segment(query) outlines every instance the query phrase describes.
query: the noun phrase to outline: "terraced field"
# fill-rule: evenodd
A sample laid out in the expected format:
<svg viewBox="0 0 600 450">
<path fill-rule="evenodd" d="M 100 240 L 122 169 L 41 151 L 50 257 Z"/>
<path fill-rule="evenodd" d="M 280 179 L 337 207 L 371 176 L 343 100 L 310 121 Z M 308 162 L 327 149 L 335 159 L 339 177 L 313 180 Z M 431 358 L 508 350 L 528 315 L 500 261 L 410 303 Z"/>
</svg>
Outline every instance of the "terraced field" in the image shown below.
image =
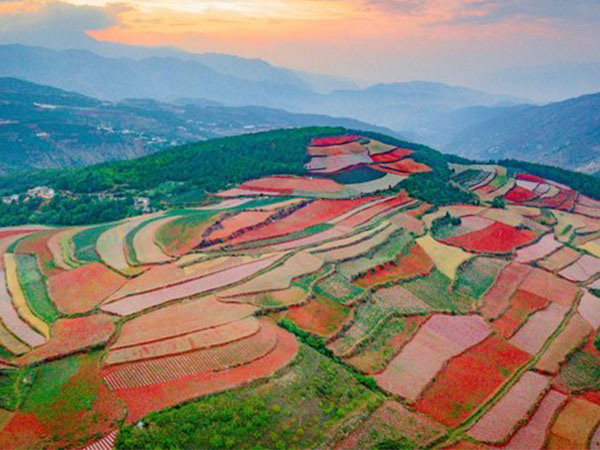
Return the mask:
<svg viewBox="0 0 600 450">
<path fill-rule="evenodd" d="M 553 181 L 493 165 L 451 164 L 423 148 L 350 133 L 308 139 L 304 173 L 265 175 L 225 187 L 202 206 L 157 212 L 103 225 L 47 229 L 32 227 L 0 230 L 0 444 L 3 448 L 108 447 L 255 448 L 597 448 L 600 431 L 600 254 L 596 248 L 600 226 L 600 203 Z M 424 193 L 433 177 L 443 177 L 466 196 L 459 202 L 438 203 Z"/>
</svg>

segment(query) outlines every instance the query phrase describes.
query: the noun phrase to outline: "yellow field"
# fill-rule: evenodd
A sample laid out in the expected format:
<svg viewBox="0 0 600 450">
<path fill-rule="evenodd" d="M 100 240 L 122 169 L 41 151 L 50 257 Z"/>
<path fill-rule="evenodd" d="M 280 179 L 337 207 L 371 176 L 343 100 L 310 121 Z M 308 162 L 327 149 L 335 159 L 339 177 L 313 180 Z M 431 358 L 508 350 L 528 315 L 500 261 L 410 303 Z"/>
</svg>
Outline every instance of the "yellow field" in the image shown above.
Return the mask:
<svg viewBox="0 0 600 450">
<path fill-rule="evenodd" d="M 448 277 L 452 280 L 455 279 L 458 266 L 474 256 L 458 248 L 449 246 L 440 243 L 433 239 L 430 235 L 426 235 L 415 240 L 427 254 L 432 259 L 438 270 Z"/>
<path fill-rule="evenodd" d="M 26 298 L 18 281 L 16 260 L 13 254 L 5 254 L 4 259 L 7 285 L 12 297 L 13 303 L 20 317 L 43 335 L 47 340 L 50 336 L 50 331 L 49 326 L 32 312 L 27 303 Z"/>
</svg>

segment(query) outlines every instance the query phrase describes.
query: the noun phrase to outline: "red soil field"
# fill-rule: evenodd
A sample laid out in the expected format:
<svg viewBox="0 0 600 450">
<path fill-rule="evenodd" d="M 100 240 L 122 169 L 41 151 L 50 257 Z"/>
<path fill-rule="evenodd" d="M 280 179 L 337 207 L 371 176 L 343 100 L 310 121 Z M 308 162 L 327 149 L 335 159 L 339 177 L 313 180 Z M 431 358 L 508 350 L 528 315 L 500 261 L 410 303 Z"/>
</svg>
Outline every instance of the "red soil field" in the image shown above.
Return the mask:
<svg viewBox="0 0 600 450">
<path fill-rule="evenodd" d="M 529 274 L 520 285 L 520 289 L 546 297 L 551 301 L 566 307 L 570 307 L 575 299 L 578 289 L 577 285 L 559 277 L 537 268 L 533 268 Z"/>
<path fill-rule="evenodd" d="M 334 218 L 363 204 L 372 200 L 372 198 L 365 197 L 361 198 L 344 200 L 317 200 L 287 216 L 268 225 L 255 230 L 250 231 L 237 238 L 230 241 L 231 244 L 240 244 L 262 239 L 269 239 L 280 236 L 301 231 L 314 225 L 322 223 Z"/>
<path fill-rule="evenodd" d="M 312 146 L 323 146 L 340 145 L 344 144 L 361 139 L 361 136 L 357 135 L 344 135 L 342 136 L 332 136 L 313 138 L 310 144 Z"/>
<path fill-rule="evenodd" d="M 396 173 L 409 174 L 419 173 L 431 171 L 430 167 L 424 164 L 416 162 L 411 158 L 407 158 L 396 162 L 386 163 L 381 164 L 379 167 L 383 169 L 392 173 Z"/>
<path fill-rule="evenodd" d="M 458 356 L 452 359 L 437 377 L 432 385 L 424 391 L 415 406 L 417 410 L 426 414 L 435 420 L 449 427 L 456 427 L 461 423 L 506 381 L 506 379 L 530 359 L 528 354 L 510 345 L 498 335 L 492 335 L 480 343 Z"/>
<path fill-rule="evenodd" d="M 224 239 L 241 230 L 246 228 L 255 226 L 265 221 L 273 214 L 272 212 L 254 211 L 243 211 L 233 216 L 231 216 L 226 218 L 220 222 L 222 227 L 214 230 L 211 234 L 205 237 L 206 240 Z"/>
<path fill-rule="evenodd" d="M 399 160 L 413 153 L 413 151 L 411 150 L 401 148 L 397 148 L 388 152 L 371 155 L 371 159 L 375 162 L 380 163 L 390 162 L 394 162 Z"/>
<path fill-rule="evenodd" d="M 36 233 L 26 237 L 18 243 L 13 253 L 22 254 L 35 254 L 38 259 L 38 265 L 42 272 L 47 276 L 51 276 L 62 272 L 60 268 L 55 267 L 52 255 L 47 245 L 47 241 L 55 234 L 62 230 L 50 230 Z"/>
<path fill-rule="evenodd" d="M 293 176 L 274 176 L 270 177 L 266 177 L 255 180 L 248 181 L 242 184 L 240 188 L 260 191 L 285 193 L 290 194 L 296 190 L 304 191 L 333 192 L 344 190 L 343 186 L 333 180 L 325 178 L 291 177 Z"/>
<path fill-rule="evenodd" d="M 515 228 L 500 222 L 496 222 L 491 225 L 481 230 L 475 231 L 443 240 L 444 243 L 461 247 L 465 249 L 477 252 L 494 253 L 505 253 L 513 251 L 518 247 L 528 244 L 537 238 L 537 234 L 529 230 L 523 230 Z"/>
<path fill-rule="evenodd" d="M 528 174 L 522 173 L 518 173 L 515 178 L 518 180 L 522 180 L 540 183 L 545 183 L 546 180 L 540 177 Z"/>
<path fill-rule="evenodd" d="M 377 267 L 374 273 L 369 272 L 356 280 L 356 284 L 364 288 L 370 288 L 377 285 L 384 284 L 388 282 L 412 278 L 416 276 L 425 276 L 429 274 L 435 266 L 433 262 L 425 252 L 419 245 L 415 244 L 410 248 L 408 253 L 400 258 L 398 262 L 392 262 Z"/>
<path fill-rule="evenodd" d="M 48 288 L 50 296 L 59 310 L 67 314 L 74 314 L 86 312 L 97 306 L 105 299 L 120 288 L 127 282 L 127 278 L 109 269 L 101 263 L 91 263 L 69 271 L 62 272 L 48 279 Z"/>
<path fill-rule="evenodd" d="M 128 408 L 129 413 L 126 419 L 127 423 L 132 423 L 152 411 L 158 410 L 201 396 L 223 391 L 242 386 L 254 380 L 267 376 L 284 367 L 293 359 L 298 349 L 298 343 L 295 337 L 283 329 L 276 326 L 277 344 L 273 350 L 263 357 L 243 366 L 235 367 L 222 372 L 207 372 L 186 377 L 170 382 L 116 391 L 116 395 L 124 401 Z"/>
<path fill-rule="evenodd" d="M 310 301 L 307 305 L 293 306 L 281 316 L 291 320 L 302 329 L 319 335 L 325 337 L 330 337 L 340 330 L 343 324 L 349 315 L 348 310 L 338 303 L 322 297 Z"/>
<path fill-rule="evenodd" d="M 375 205 L 350 216 L 337 224 L 340 226 L 356 227 L 365 223 L 374 217 L 380 214 L 409 202 L 411 199 L 404 190 L 399 192 L 397 196 L 383 202 L 379 202 Z"/>
<path fill-rule="evenodd" d="M 37 230 L 17 229 L 12 229 L 14 230 L 10 230 L 0 231 L 0 239 L 11 236 L 35 232 Z"/>
<path fill-rule="evenodd" d="M 573 209 L 577 195 L 576 191 L 568 190 L 563 190 L 561 189 L 559 193 L 553 197 L 548 198 L 544 198 L 539 202 L 547 207 L 569 211 Z"/>
<path fill-rule="evenodd" d="M 492 322 L 492 327 L 505 338 L 510 338 L 527 318 L 529 314 L 546 307 L 549 301 L 548 299 L 529 292 L 518 289 L 511 298 L 509 307 L 500 318 Z"/>
<path fill-rule="evenodd" d="M 515 185 L 508 193 L 504 195 L 504 199 L 509 201 L 518 203 L 527 201 L 531 200 L 536 197 L 535 193 L 529 190 L 519 186 Z"/>
<path fill-rule="evenodd" d="M 114 319 L 107 315 L 99 313 L 94 315 L 82 317 L 66 319 L 59 319 L 53 325 L 51 331 L 51 339 L 44 345 L 36 348 L 17 359 L 17 364 L 30 364 L 36 362 L 47 360 L 85 350 L 107 342 L 116 329 L 115 323 Z"/>
<path fill-rule="evenodd" d="M 493 319 L 499 317 L 509 306 L 511 297 L 518 287 L 533 269 L 532 267 L 514 263 L 508 265 L 502 270 L 492 286 L 483 297 L 482 304 L 480 309 L 484 317 L 488 319 Z"/>
</svg>

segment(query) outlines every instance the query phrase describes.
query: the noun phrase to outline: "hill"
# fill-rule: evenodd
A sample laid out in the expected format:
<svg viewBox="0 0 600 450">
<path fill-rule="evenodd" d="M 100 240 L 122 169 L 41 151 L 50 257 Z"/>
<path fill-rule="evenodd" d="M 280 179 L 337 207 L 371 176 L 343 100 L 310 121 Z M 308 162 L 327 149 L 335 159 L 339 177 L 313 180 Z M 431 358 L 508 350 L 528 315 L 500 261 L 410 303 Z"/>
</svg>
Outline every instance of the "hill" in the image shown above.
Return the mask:
<svg viewBox="0 0 600 450">
<path fill-rule="evenodd" d="M 509 158 L 554 165 L 588 173 L 597 172 L 600 168 L 600 92 L 542 106 L 519 106 L 486 111 L 482 108 L 454 113 L 448 117 L 449 126 L 439 127 L 447 133 L 428 142 L 437 144 L 445 151 L 476 159 L 498 159 Z"/>
<path fill-rule="evenodd" d="M 48 227 L 31 224 L 0 229 L 0 448 L 129 448 L 481 448 L 496 444 L 511 448 L 595 448 L 599 423 L 600 312 L 600 179 L 559 169 L 511 160 L 483 165 L 376 133 L 314 127 L 223 138 L 163 151 L 135 160 L 57 171 L 40 171 L 0 179 L 2 189 L 23 189 L 46 182 L 9 202 L 34 212 L 24 219 L 66 222 L 93 208 L 96 218 L 111 209 L 100 201 L 126 202 L 125 195 L 162 192 L 160 203 L 137 201 L 146 212 L 127 210 L 101 224 Z"/>
<path fill-rule="evenodd" d="M 195 100 L 178 100 L 176 105 L 148 99 L 128 99 L 115 103 L 99 100 L 79 94 L 11 78 L 0 78 L 0 173 L 28 168 L 55 168 L 87 165 L 115 159 L 125 159 L 142 156 L 170 146 L 214 137 L 274 129 L 314 125 L 331 126 L 343 126 L 360 129 L 382 131 L 388 130 L 355 120 L 315 115 L 295 114 L 286 111 L 261 107 L 227 107 L 214 102 L 202 102 Z"/>
</svg>

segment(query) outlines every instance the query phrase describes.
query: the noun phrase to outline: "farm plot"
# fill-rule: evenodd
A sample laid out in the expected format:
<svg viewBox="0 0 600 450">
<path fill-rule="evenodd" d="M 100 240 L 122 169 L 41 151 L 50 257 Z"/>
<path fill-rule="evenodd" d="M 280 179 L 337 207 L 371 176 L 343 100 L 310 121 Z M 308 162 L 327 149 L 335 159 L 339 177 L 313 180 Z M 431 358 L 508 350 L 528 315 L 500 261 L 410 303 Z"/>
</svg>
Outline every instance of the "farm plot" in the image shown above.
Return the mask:
<svg viewBox="0 0 600 450">
<path fill-rule="evenodd" d="M 391 234 L 387 241 L 380 246 L 373 252 L 364 256 L 360 257 L 338 264 L 338 269 L 342 274 L 350 279 L 354 279 L 366 273 L 371 269 L 394 261 L 401 255 L 412 239 L 409 234 L 405 232 Z"/>
<path fill-rule="evenodd" d="M 550 434 L 547 446 L 550 449 L 564 449 L 587 448 L 590 440 L 600 420 L 600 406 L 579 398 L 571 398 L 560 412 L 550 430 Z"/>
<path fill-rule="evenodd" d="M 17 278 L 14 272 L 6 275 L 4 271 L 0 271 L 0 318 L 3 325 L 2 330 L 3 344 L 12 352 L 17 354 L 24 353 L 27 349 L 23 343 L 31 347 L 43 345 L 45 341 L 45 337 L 20 317 L 11 299 L 11 295 L 7 289 L 7 276 Z M 18 283 L 15 279 L 10 284 Z"/>
<path fill-rule="evenodd" d="M 155 241 L 165 254 L 172 256 L 180 256 L 186 254 L 194 248 L 200 243 L 203 232 L 213 223 L 213 219 L 218 213 L 213 210 L 206 210 L 190 214 L 165 224 L 155 233 Z"/>
<path fill-rule="evenodd" d="M 73 260 L 73 247 L 72 240 L 73 236 L 81 231 L 81 228 L 70 228 L 55 234 L 47 241 L 47 245 L 56 266 L 62 270 L 69 270 L 79 265 Z"/>
<path fill-rule="evenodd" d="M 321 243 L 321 242 L 339 238 L 347 234 L 348 230 L 343 227 L 333 227 L 333 228 L 301 238 L 273 245 L 270 247 L 276 251 L 281 251 L 292 250 L 298 248 L 315 245 Z"/>
<path fill-rule="evenodd" d="M 373 139 L 369 139 L 368 143 L 363 144 L 364 146 L 368 150 L 370 155 L 376 155 L 380 153 L 385 153 L 390 151 L 396 148 L 395 146 L 383 143 L 379 141 Z"/>
<path fill-rule="evenodd" d="M 352 234 L 347 237 L 324 243 L 309 250 L 313 253 L 317 253 L 354 245 L 374 236 L 389 226 L 389 222 L 383 221 L 376 226 L 376 227 L 367 229 L 358 233 Z"/>
<path fill-rule="evenodd" d="M 549 300 L 546 298 L 529 292 L 518 289 L 511 297 L 509 306 L 500 317 L 492 322 L 492 327 L 505 338 L 509 340 L 527 319 L 533 313 L 548 306 Z"/>
<path fill-rule="evenodd" d="M 309 145 L 306 150 L 308 155 L 313 156 L 325 156 L 345 154 L 364 153 L 366 152 L 366 147 L 364 147 L 362 143 L 354 141 L 355 142 L 351 142 L 339 144 L 335 144 L 324 146 L 319 146 Z"/>
<path fill-rule="evenodd" d="M 597 296 L 591 294 L 587 291 L 585 291 L 580 301 L 578 308 L 578 312 L 594 330 L 600 328 L 600 298 L 596 297 Z"/>
<path fill-rule="evenodd" d="M 357 306 L 354 310 L 353 323 L 341 336 L 328 344 L 328 348 L 340 357 L 349 357 L 362 342 L 369 338 L 385 321 L 392 311 L 377 301 L 368 301 Z"/>
<path fill-rule="evenodd" d="M 125 251 L 125 241 L 127 234 L 149 218 L 146 215 L 138 218 L 130 220 L 120 225 L 114 227 L 104 232 L 100 235 L 96 244 L 96 250 L 103 262 L 110 267 L 126 276 L 132 276 L 141 273 L 144 269 L 132 267 L 128 263 Z"/>
<path fill-rule="evenodd" d="M 511 376 L 520 367 L 531 358 L 528 354 L 512 346 L 497 335 L 492 335 L 480 343 L 474 346 L 452 359 L 448 363 L 436 377 L 432 384 L 425 389 L 415 406 L 417 410 L 428 415 L 438 422 L 450 427 L 456 427 L 465 420 Z"/>
<path fill-rule="evenodd" d="M 368 198 L 360 198 L 349 200 L 317 200 L 283 218 L 273 222 L 265 226 L 248 232 L 237 238 L 230 241 L 231 244 L 238 245 L 263 239 L 271 239 L 281 236 L 288 235 L 302 231 L 310 227 L 326 222 L 355 208 L 371 200 Z"/>
<path fill-rule="evenodd" d="M 392 310 L 401 314 L 414 314 L 432 311 L 432 307 L 426 303 L 414 294 L 401 286 L 398 285 L 387 288 L 382 288 L 375 291 L 374 296 L 379 303 Z"/>
<path fill-rule="evenodd" d="M 97 306 L 105 299 L 124 285 L 128 280 L 119 274 L 107 268 L 102 263 L 90 263 L 75 269 L 52 276 L 48 281 L 49 294 L 53 302 L 60 311 L 66 314 L 76 314 L 86 312 Z"/>
<path fill-rule="evenodd" d="M 260 323 L 255 317 L 248 317 L 241 320 L 228 323 L 212 328 L 205 329 L 159 341 L 151 341 L 140 345 L 116 348 L 112 348 L 108 354 L 104 364 L 108 366 L 143 360 L 158 358 L 166 356 L 185 353 L 206 348 L 216 347 L 250 337 L 260 331 Z"/>
<path fill-rule="evenodd" d="M 378 153 L 370 156 L 374 163 L 381 163 L 394 162 L 402 159 L 414 153 L 414 151 L 408 149 L 400 148 L 396 148 L 385 153 Z"/>
<path fill-rule="evenodd" d="M 380 327 L 374 334 L 370 340 L 353 356 L 344 361 L 362 372 L 369 374 L 373 374 L 384 369 L 389 363 L 413 337 L 417 332 L 419 328 L 428 318 L 427 316 L 412 316 L 408 317 L 391 317 L 384 326 Z"/>
<path fill-rule="evenodd" d="M 125 323 L 122 327 L 118 338 L 111 350 L 119 349 L 172 338 L 207 329 L 213 328 L 244 319 L 254 313 L 258 309 L 251 305 L 223 303 L 213 297 L 209 297 L 163 308 L 135 318 Z"/>
<path fill-rule="evenodd" d="M 277 327 L 266 320 L 261 320 L 260 331 L 243 339 L 217 346 L 157 359 L 151 359 L 113 366 L 103 370 L 103 377 L 111 389 L 116 390 L 128 389 L 169 382 L 206 372 L 216 372 L 247 364 L 259 359 L 272 351 L 277 343 Z"/>
<path fill-rule="evenodd" d="M 560 305 L 567 307 L 571 306 L 575 298 L 578 291 L 577 285 L 566 280 L 562 279 L 543 270 L 534 268 L 520 285 L 521 289 L 544 296 L 550 300 Z"/>
<path fill-rule="evenodd" d="M 566 325 L 559 335 L 552 341 L 550 345 L 542 355 L 535 366 L 537 370 L 548 373 L 556 373 L 565 359 L 593 330 L 589 324 L 576 312 L 569 319 Z"/>
<path fill-rule="evenodd" d="M 323 266 L 323 260 L 308 253 L 302 251 L 293 255 L 281 265 L 240 285 L 228 289 L 219 293 L 219 297 L 226 298 L 252 294 L 267 291 L 280 290 L 288 288 L 293 279 L 318 271 Z"/>
<path fill-rule="evenodd" d="M 552 233 L 546 235 L 536 243 L 520 249 L 516 252 L 516 262 L 525 263 L 540 259 L 554 252 L 560 248 L 563 245 L 555 239 Z"/>
<path fill-rule="evenodd" d="M 504 194 L 503 198 L 511 202 L 518 203 L 530 201 L 538 196 L 532 191 L 516 184 L 511 190 Z"/>
<path fill-rule="evenodd" d="M 102 310 L 120 315 L 128 315 L 175 300 L 183 299 L 189 297 L 198 295 L 227 286 L 231 284 L 239 282 L 249 277 L 266 268 L 279 259 L 282 255 L 274 255 L 257 261 L 237 266 L 200 278 L 162 289 L 133 295 L 102 306 Z"/>
<path fill-rule="evenodd" d="M 28 307 L 34 315 L 40 318 L 47 323 L 51 323 L 55 321 L 58 316 L 58 312 L 49 297 L 46 288 L 45 281 L 38 268 L 37 259 L 34 255 L 14 255 L 14 260 L 16 264 L 17 278 Z"/>
<path fill-rule="evenodd" d="M 49 337 L 49 326 L 36 315 L 35 315 L 27 301 L 25 294 L 19 282 L 17 263 L 17 255 L 11 254 L 4 254 L 4 260 L 6 275 L 6 283 L 8 290 L 12 297 L 12 304 L 14 304 L 14 309 L 18 314 L 27 324 L 47 338 Z M 15 330 L 20 337 L 17 331 L 28 334 L 22 326 L 18 325 Z M 39 340 L 33 336 L 29 336 L 33 339 L 31 346 L 39 345 Z M 8 327 L 12 330 L 11 325 L 5 322 Z M 30 343 L 29 338 L 24 341 Z M 5 300 L 10 302 L 10 297 Z M 14 323 L 16 326 L 20 320 Z M 13 308 L 7 308 L 7 311 Z"/>
<path fill-rule="evenodd" d="M 473 298 L 465 296 L 458 292 L 454 292 L 451 287 L 452 281 L 438 270 L 433 270 L 428 276 L 422 277 L 418 277 L 408 282 L 403 283 L 402 287 L 408 290 L 430 306 L 431 310 L 435 311 L 461 313 L 467 313 L 473 311 L 478 302 Z"/>
<path fill-rule="evenodd" d="M 557 377 L 557 384 L 564 387 L 570 391 L 576 392 L 589 391 L 600 391 L 600 353 L 594 348 L 594 334 L 592 334 L 583 348 L 577 350 L 569 357 L 567 362 L 562 367 Z"/>
<path fill-rule="evenodd" d="M 515 251 L 516 249 L 529 243 L 537 238 L 537 234 L 532 231 L 524 229 L 518 229 L 500 222 L 496 222 L 482 229 L 464 234 L 459 236 L 455 236 L 444 239 L 444 243 L 460 247 L 474 252 L 487 253 L 506 253 Z"/>
<path fill-rule="evenodd" d="M 427 276 L 435 267 L 433 262 L 424 250 L 417 244 L 410 246 L 407 254 L 400 257 L 397 261 L 393 261 L 377 267 L 374 271 L 370 271 L 354 281 L 359 286 L 366 289 L 370 289 L 377 286 L 413 278 L 419 276 Z"/>
<path fill-rule="evenodd" d="M 456 274 L 457 270 L 462 264 L 473 256 L 458 248 L 451 247 L 438 242 L 429 235 L 427 235 L 417 239 L 416 241 L 419 245 L 432 260 L 439 271 L 452 280 L 456 279 Z"/>
<path fill-rule="evenodd" d="M 393 173 L 386 173 L 383 177 L 368 181 L 357 183 L 349 183 L 345 184 L 346 188 L 360 193 L 367 194 L 373 193 L 384 190 L 393 188 L 409 176 L 404 175 L 400 175 Z"/>
<path fill-rule="evenodd" d="M 482 300 L 482 304 L 480 310 L 485 318 L 492 320 L 500 316 L 509 306 L 511 297 L 521 284 L 527 277 L 533 269 L 529 266 L 522 265 L 513 263 L 508 265 L 502 270 L 494 283 L 485 294 Z"/>
<path fill-rule="evenodd" d="M 508 450 L 542 449 L 546 440 L 548 431 L 556 414 L 565 402 L 567 400 L 567 396 L 555 390 L 549 390 L 545 395 L 530 420 L 522 427 L 521 427 L 504 448 Z"/>
<path fill-rule="evenodd" d="M 245 231 L 253 228 L 262 223 L 266 222 L 273 213 L 271 212 L 253 211 L 242 211 L 230 216 L 226 216 L 222 219 L 214 222 L 213 226 L 211 226 L 211 232 L 203 237 L 203 241 L 211 242 L 215 241 L 220 242 L 224 242 L 227 238 L 240 235 Z"/>
<path fill-rule="evenodd" d="M 296 286 L 291 286 L 290 288 L 276 291 L 264 292 L 259 293 L 246 296 L 242 296 L 231 298 L 221 299 L 223 302 L 244 303 L 256 306 L 262 310 L 277 309 L 284 307 L 289 307 L 302 304 L 307 301 L 309 294 L 307 291 L 300 287 Z"/>
<path fill-rule="evenodd" d="M 401 228 L 417 236 L 422 235 L 425 231 L 424 223 L 412 215 L 407 213 L 400 213 L 390 217 L 389 220 Z"/>
<path fill-rule="evenodd" d="M 51 239 L 53 235 L 59 233 L 59 230 L 49 230 L 28 235 L 18 242 L 14 249 L 13 253 L 22 255 L 29 254 L 37 256 L 40 269 L 44 275 L 49 276 L 60 272 L 62 269 L 57 268 L 47 244 L 49 239 Z"/>
<path fill-rule="evenodd" d="M 398 402 L 387 400 L 363 423 L 356 428 L 353 432 L 335 446 L 336 449 L 380 448 L 377 444 L 384 446 L 388 443 L 405 442 L 413 448 L 425 448 L 438 439 L 442 437 L 445 431 L 443 427 L 422 415 L 409 411 Z"/>
<path fill-rule="evenodd" d="M 309 163 L 305 166 L 308 171 L 315 173 L 332 174 L 348 168 L 371 163 L 372 161 L 367 153 L 355 153 L 353 154 L 345 154 L 331 155 L 323 157 L 319 157 L 313 156 Z"/>
<path fill-rule="evenodd" d="M 312 138 L 310 145 L 313 146 L 328 146 L 348 144 L 349 143 L 361 139 L 361 136 L 355 135 L 342 135 L 340 136 L 329 136 Z"/>
<path fill-rule="evenodd" d="M 321 192 L 326 193 L 340 192 L 344 190 L 343 186 L 333 180 L 326 178 L 296 177 L 290 176 L 271 176 L 249 181 L 242 184 L 239 188 L 267 192 L 273 192 L 283 194 L 291 194 L 297 191 Z"/>
<path fill-rule="evenodd" d="M 572 264 L 583 255 L 581 253 L 569 247 L 562 247 L 562 248 L 551 254 L 540 261 L 538 263 L 539 266 L 551 272 L 555 272 L 560 270 Z"/>
<path fill-rule="evenodd" d="M 427 172 L 431 171 L 431 168 L 425 164 L 417 162 L 411 158 L 405 158 L 396 162 L 382 163 L 374 167 L 384 171 L 388 171 L 392 173 L 411 174 Z"/>
<path fill-rule="evenodd" d="M 337 272 L 333 272 L 331 275 L 322 280 L 317 282 L 313 287 L 313 292 L 318 295 L 323 296 L 339 303 L 346 305 L 352 304 L 354 302 L 365 294 L 364 290 L 351 283 L 343 276 Z"/>
<path fill-rule="evenodd" d="M 569 280 L 579 282 L 586 281 L 600 273 L 600 259 L 590 255 L 584 255 L 576 261 L 559 272 L 559 275 Z"/>
<path fill-rule="evenodd" d="M 475 299 L 479 299 L 492 285 L 500 272 L 507 264 L 503 261 L 496 258 L 480 257 L 476 257 L 461 266 L 458 271 L 456 280 L 453 287 L 453 291 L 458 294 Z"/>
<path fill-rule="evenodd" d="M 525 323 L 514 335 L 509 342 L 519 348 L 533 355 L 538 353 L 542 348 L 544 344 L 561 323 L 565 315 L 568 311 L 568 308 L 551 302 L 545 309 L 533 313 Z"/>
<path fill-rule="evenodd" d="M 31 364 L 53 359 L 62 356 L 78 352 L 82 352 L 105 344 L 116 330 L 115 320 L 107 315 L 103 314 L 97 314 L 89 316 L 57 320 L 52 327 L 52 335 L 49 341 L 44 345 L 36 348 L 25 355 L 17 359 L 17 364 Z"/>
<path fill-rule="evenodd" d="M 180 216 L 167 216 L 152 221 L 145 225 L 134 234 L 133 239 L 133 248 L 137 261 L 141 264 L 160 264 L 168 262 L 173 258 L 165 254 L 155 241 L 155 237 L 158 231 L 164 226 L 180 218 Z"/>
<path fill-rule="evenodd" d="M 547 388 L 548 382 L 547 378 L 534 372 L 529 371 L 522 376 L 497 403 L 492 406 L 482 418 L 469 429 L 468 434 L 479 441 L 493 443 L 501 443 L 506 441 L 522 420 L 527 420 L 529 413 L 535 406 L 541 396 Z"/>
<path fill-rule="evenodd" d="M 354 228 L 366 223 L 375 217 L 390 211 L 411 201 L 405 191 L 401 191 L 397 196 L 383 202 L 379 202 L 371 207 L 363 210 L 339 222 L 338 225 L 347 227 Z"/>
<path fill-rule="evenodd" d="M 415 401 L 423 390 L 442 368 L 447 361 L 484 340 L 492 332 L 479 316 L 458 316 L 434 315 L 421 327 L 415 336 L 390 363 L 383 372 L 375 377 L 381 387 L 391 393 Z"/>
<path fill-rule="evenodd" d="M 99 262 L 102 260 L 96 251 L 96 243 L 100 235 L 107 231 L 115 226 L 115 224 L 106 224 L 98 226 L 87 228 L 73 235 L 72 239 L 73 245 L 73 259 L 79 263 Z"/>
<path fill-rule="evenodd" d="M 318 335 L 324 337 L 330 337 L 340 330 L 345 321 L 349 318 L 351 312 L 349 308 L 345 307 L 339 303 L 325 297 L 317 296 L 310 300 L 307 304 L 298 306 L 293 306 L 286 311 L 278 315 L 278 317 L 285 318 L 292 321 L 301 329 Z"/>
<path fill-rule="evenodd" d="M 355 244 L 323 252 L 317 253 L 315 255 L 327 262 L 344 262 L 365 255 L 388 240 L 391 235 L 397 231 L 396 227 L 388 223 L 387 222 L 387 227 L 369 238 Z"/>
</svg>

